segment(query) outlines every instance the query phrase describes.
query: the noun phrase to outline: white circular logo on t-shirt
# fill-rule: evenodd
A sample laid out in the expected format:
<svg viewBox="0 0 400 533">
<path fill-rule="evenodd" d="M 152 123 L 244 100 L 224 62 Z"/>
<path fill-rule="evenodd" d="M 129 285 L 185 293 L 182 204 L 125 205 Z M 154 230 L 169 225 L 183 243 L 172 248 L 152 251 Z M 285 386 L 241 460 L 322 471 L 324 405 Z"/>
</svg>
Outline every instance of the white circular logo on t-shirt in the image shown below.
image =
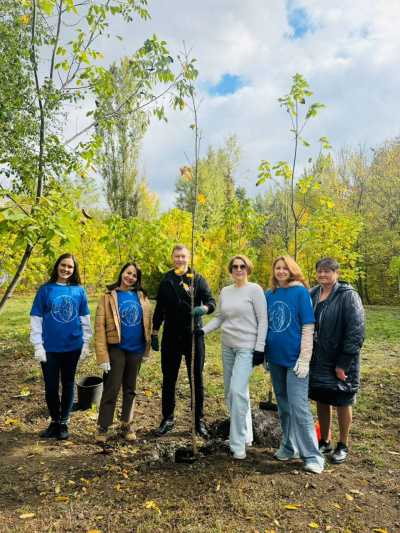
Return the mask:
<svg viewBox="0 0 400 533">
<path fill-rule="evenodd" d="M 121 323 L 126 326 L 131 327 L 136 326 L 140 321 L 140 305 L 136 301 L 132 300 L 128 300 L 119 306 L 119 311 Z"/>
<path fill-rule="evenodd" d="M 53 300 L 52 305 L 51 314 L 54 320 L 61 323 L 68 323 L 74 320 L 77 316 L 77 310 L 76 303 L 73 297 L 65 295 L 61 295 Z"/>
<path fill-rule="evenodd" d="M 281 332 L 287 329 L 291 322 L 291 311 L 288 305 L 282 301 L 278 301 L 271 305 L 269 312 L 269 327 L 272 331 L 277 332 Z"/>
</svg>

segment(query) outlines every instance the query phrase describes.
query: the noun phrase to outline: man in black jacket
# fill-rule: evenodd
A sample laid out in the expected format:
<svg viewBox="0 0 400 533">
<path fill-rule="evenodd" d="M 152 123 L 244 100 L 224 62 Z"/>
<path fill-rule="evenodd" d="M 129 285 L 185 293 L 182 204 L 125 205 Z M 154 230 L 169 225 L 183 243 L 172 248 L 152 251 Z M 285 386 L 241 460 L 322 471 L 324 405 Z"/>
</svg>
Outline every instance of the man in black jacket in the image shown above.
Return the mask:
<svg viewBox="0 0 400 533">
<path fill-rule="evenodd" d="M 191 320 L 191 279 L 194 274 L 194 304 L 195 328 L 202 327 L 201 315 L 213 313 L 217 306 L 205 277 L 189 269 L 190 251 L 184 244 L 177 244 L 173 250 L 172 255 L 172 261 L 175 268 L 167 273 L 161 282 L 158 290 L 156 307 L 153 317 L 153 330 L 151 343 L 153 350 L 159 351 L 158 331 L 164 321 L 164 327 L 161 346 L 161 366 L 163 375 L 162 398 L 162 412 L 163 418 L 159 427 L 156 431 L 157 435 L 164 435 L 174 428 L 175 389 L 182 357 L 184 354 L 190 382 L 190 372 L 192 343 Z M 203 408 L 204 400 L 203 371 L 205 356 L 204 337 L 195 337 L 195 355 L 194 370 L 196 431 L 200 436 L 207 437 L 208 433 L 204 423 L 204 412 Z"/>
</svg>

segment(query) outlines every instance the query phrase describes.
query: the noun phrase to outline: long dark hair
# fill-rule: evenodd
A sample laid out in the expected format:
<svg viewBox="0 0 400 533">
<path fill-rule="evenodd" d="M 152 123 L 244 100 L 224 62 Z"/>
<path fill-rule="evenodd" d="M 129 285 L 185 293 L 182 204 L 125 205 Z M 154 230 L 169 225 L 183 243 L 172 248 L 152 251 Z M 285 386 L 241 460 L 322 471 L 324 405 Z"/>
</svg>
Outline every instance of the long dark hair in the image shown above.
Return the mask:
<svg viewBox="0 0 400 533">
<path fill-rule="evenodd" d="M 67 258 L 72 260 L 74 264 L 74 270 L 71 276 L 67 281 L 67 285 L 77 286 L 82 284 L 80 275 L 78 262 L 76 257 L 73 254 L 67 253 L 60 255 L 56 262 L 51 273 L 50 278 L 44 285 L 52 283 L 57 282 L 58 278 L 58 267 L 62 260 Z"/>
<path fill-rule="evenodd" d="M 122 281 L 122 275 L 125 270 L 130 266 L 131 266 L 135 267 L 137 274 L 137 280 L 134 286 L 131 288 L 137 292 L 140 291 L 145 295 L 146 295 L 146 293 L 143 288 L 141 284 L 142 278 L 142 272 L 140 267 L 138 263 L 134 262 L 127 262 L 122 268 L 119 274 L 117 282 L 109 285 L 107 285 L 107 289 L 111 291 L 120 286 Z"/>
</svg>

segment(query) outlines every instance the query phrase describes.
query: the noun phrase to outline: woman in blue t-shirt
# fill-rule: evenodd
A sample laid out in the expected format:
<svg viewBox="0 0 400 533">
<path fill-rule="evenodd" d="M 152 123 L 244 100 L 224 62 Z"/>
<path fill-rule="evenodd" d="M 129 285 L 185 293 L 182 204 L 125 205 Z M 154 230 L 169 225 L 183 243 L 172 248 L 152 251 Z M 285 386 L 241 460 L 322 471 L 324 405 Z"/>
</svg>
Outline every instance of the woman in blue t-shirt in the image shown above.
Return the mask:
<svg viewBox="0 0 400 533">
<path fill-rule="evenodd" d="M 100 443 L 106 443 L 108 428 L 113 424 L 116 403 L 121 385 L 123 390 L 121 419 L 122 425 L 122 434 L 127 441 L 134 441 L 136 436 L 132 426 L 137 378 L 143 361 L 148 359 L 150 347 L 151 306 L 141 285 L 141 270 L 138 264 L 133 261 L 124 265 L 119 275 L 117 282 L 110 286 L 98 304 L 95 320 L 95 346 L 98 365 L 103 372 L 104 389 L 100 405 L 98 423 L 95 440 Z"/>
<path fill-rule="evenodd" d="M 305 470 L 314 473 L 322 473 L 324 466 L 324 458 L 319 450 L 317 437 L 308 399 L 309 367 L 312 353 L 314 325 L 315 321 L 311 299 L 308 291 L 309 287 L 300 268 L 291 257 L 286 255 L 277 258 L 273 263 L 270 280 L 270 289 L 265 293 L 268 308 L 269 326 L 266 342 L 266 356 L 277 401 L 283 437 L 280 448 L 274 454 L 275 458 L 282 461 L 300 457 L 305 464 Z"/>
<path fill-rule="evenodd" d="M 68 422 L 73 403 L 75 390 L 75 375 L 78 361 L 83 361 L 89 354 L 89 344 L 92 333 L 90 322 L 90 313 L 87 302 L 86 292 L 82 286 L 77 259 L 73 254 L 62 254 L 57 260 L 50 277 L 49 281 L 40 287 L 36 295 L 31 312 L 31 334 L 30 339 L 35 348 L 35 359 L 41 363 L 45 386 L 45 396 L 51 419 L 49 427 L 41 434 L 41 438 L 47 438 L 56 437 L 60 440 L 68 440 Z M 60 374 L 62 386 L 61 401 L 59 395 Z"/>
</svg>

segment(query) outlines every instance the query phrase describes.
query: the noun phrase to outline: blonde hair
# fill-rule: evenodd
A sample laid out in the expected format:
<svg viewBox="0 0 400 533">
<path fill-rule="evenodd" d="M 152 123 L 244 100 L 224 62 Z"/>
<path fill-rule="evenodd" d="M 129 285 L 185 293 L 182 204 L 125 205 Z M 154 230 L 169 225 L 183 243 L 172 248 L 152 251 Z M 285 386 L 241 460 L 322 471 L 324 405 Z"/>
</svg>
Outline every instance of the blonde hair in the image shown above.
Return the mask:
<svg viewBox="0 0 400 533">
<path fill-rule="evenodd" d="M 303 284 L 305 288 L 309 289 L 310 288 L 309 284 L 304 277 L 302 271 L 295 261 L 288 255 L 284 255 L 277 258 L 274 262 L 271 269 L 270 280 L 270 289 L 272 293 L 279 287 L 278 281 L 275 277 L 274 271 L 276 266 L 277 262 L 281 260 L 285 262 L 286 265 L 289 270 L 290 274 L 289 282 L 293 281 L 297 281 Z"/>
<path fill-rule="evenodd" d="M 249 275 L 253 272 L 254 268 L 252 263 L 246 256 L 241 254 L 238 254 L 231 258 L 228 265 L 228 269 L 229 273 L 232 273 L 232 268 L 234 260 L 237 259 L 243 261 L 247 268 L 247 274 Z"/>
</svg>

